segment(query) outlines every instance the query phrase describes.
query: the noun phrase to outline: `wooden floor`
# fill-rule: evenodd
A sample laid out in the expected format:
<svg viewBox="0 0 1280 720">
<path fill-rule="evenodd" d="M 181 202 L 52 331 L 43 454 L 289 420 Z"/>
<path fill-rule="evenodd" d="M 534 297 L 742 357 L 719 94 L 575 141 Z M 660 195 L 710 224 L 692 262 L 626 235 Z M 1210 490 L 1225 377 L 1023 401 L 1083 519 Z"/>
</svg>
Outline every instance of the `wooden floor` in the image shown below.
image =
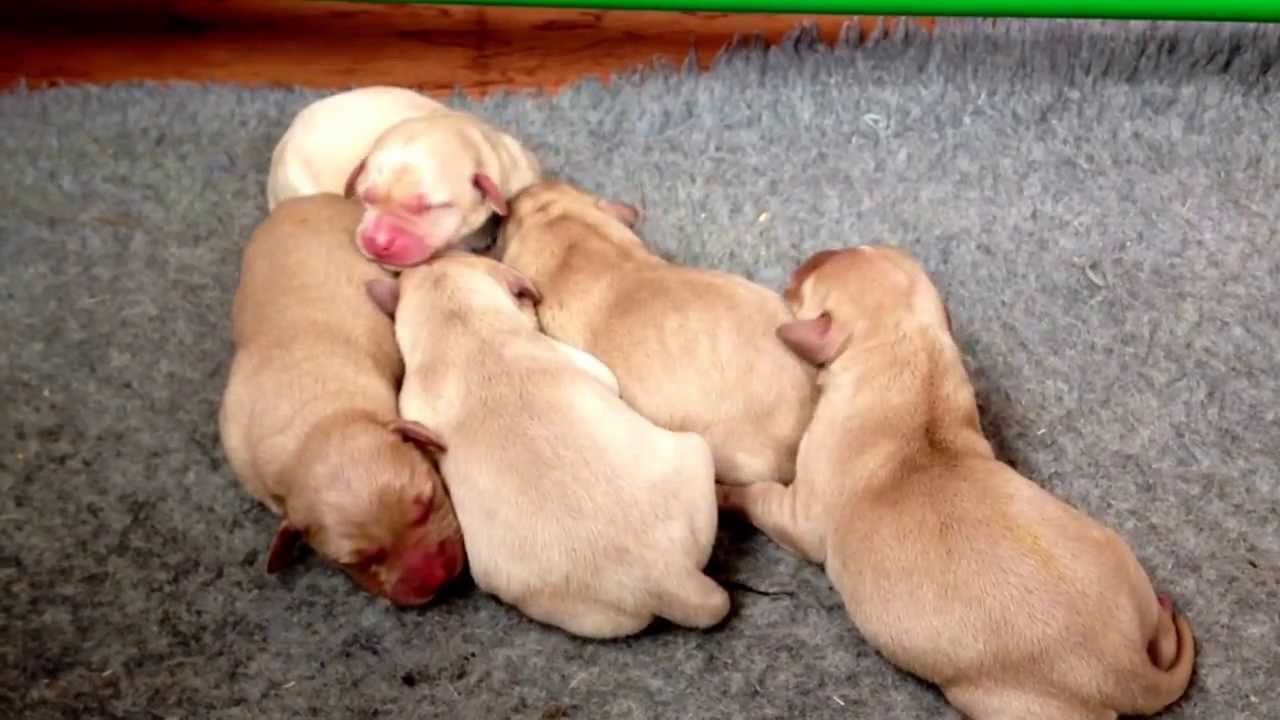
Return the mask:
<svg viewBox="0 0 1280 720">
<path fill-rule="evenodd" d="M 394 5 L 296 0 L 17 0 L 0 6 L 0 88 L 22 81 L 32 87 L 147 79 L 234 82 L 256 85 L 295 85 L 330 88 L 380 83 L 409 86 L 440 95 L 458 86 L 477 96 L 496 89 L 535 88 L 553 90 L 584 76 L 602 77 L 663 58 L 680 63 L 692 49 L 704 68 L 735 35 L 761 35 L 773 42 L 801 23 L 812 23 L 829 43 L 852 17 L 603 11 L 433 5 Z M 863 34 L 876 27 L 876 18 L 860 18 L 855 25 Z M 926 29 L 934 25 L 931 19 L 912 19 Z"/>
</svg>

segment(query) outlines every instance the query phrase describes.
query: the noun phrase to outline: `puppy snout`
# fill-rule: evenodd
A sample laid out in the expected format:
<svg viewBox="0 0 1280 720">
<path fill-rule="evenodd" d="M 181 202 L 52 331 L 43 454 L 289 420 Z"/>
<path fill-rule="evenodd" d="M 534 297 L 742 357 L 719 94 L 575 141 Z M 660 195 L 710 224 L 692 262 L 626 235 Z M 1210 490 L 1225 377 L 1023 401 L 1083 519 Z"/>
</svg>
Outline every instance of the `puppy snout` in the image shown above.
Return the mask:
<svg viewBox="0 0 1280 720">
<path fill-rule="evenodd" d="M 403 243 L 406 233 L 401 229 L 390 223 L 382 221 L 377 221 L 362 234 L 362 243 L 367 251 L 372 255 L 379 257 L 389 254 L 398 245 Z"/>
<path fill-rule="evenodd" d="M 361 231 L 359 242 L 366 255 L 379 262 L 390 265 L 407 267 L 425 261 L 430 255 L 427 243 L 412 230 L 386 217 L 379 217 Z"/>
<path fill-rule="evenodd" d="M 400 575 L 390 592 L 391 599 L 399 605 L 420 605 L 432 599 L 437 592 L 460 573 L 463 563 L 463 548 L 457 541 L 447 540 L 437 544 L 411 549 L 405 554 Z"/>
</svg>

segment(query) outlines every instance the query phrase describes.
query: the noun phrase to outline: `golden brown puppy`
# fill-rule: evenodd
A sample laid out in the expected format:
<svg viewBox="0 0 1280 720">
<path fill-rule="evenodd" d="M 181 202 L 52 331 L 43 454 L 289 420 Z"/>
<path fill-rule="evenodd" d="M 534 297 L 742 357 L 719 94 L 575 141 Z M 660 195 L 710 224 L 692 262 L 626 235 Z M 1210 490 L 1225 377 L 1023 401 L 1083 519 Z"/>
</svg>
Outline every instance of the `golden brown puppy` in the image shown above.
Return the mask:
<svg viewBox="0 0 1280 720">
<path fill-rule="evenodd" d="M 775 327 L 793 317 L 776 293 L 729 273 L 676 265 L 653 255 L 631 229 L 638 216 L 633 207 L 597 198 L 565 182 L 547 181 L 532 186 L 512 200 L 511 213 L 500 230 L 498 248 L 504 262 L 528 276 L 544 295 L 537 314 L 546 333 L 599 358 L 617 375 L 623 398 L 652 422 L 671 430 L 697 432 L 710 442 L 720 482 L 740 484 L 762 481 L 791 482 L 798 441 L 811 415 L 815 395 L 814 370 L 789 352 L 774 334 Z"/>
<path fill-rule="evenodd" d="M 470 571 L 478 586 L 534 619 L 586 638 L 615 638 L 639 632 L 657 616 L 687 627 L 704 628 L 718 623 L 729 611 L 728 593 L 701 571 L 710 557 L 717 526 L 713 461 L 707 444 L 696 434 L 670 432 L 650 423 L 619 398 L 609 371 L 587 355 L 545 336 L 521 306 L 538 300 L 538 293 L 525 277 L 492 259 L 455 251 L 402 273 L 398 290 L 386 280 L 371 283 L 370 294 L 396 318 L 396 335 L 408 368 L 400 399 L 401 414 L 425 439 L 440 437 L 440 464 L 466 538 Z"/>
<path fill-rule="evenodd" d="M 460 531 L 448 496 L 431 461 L 407 439 L 397 416 L 397 392 L 403 369 L 390 321 L 366 294 L 366 282 L 389 274 L 363 258 L 350 240 L 361 215 L 360 203 L 334 194 L 318 194 L 282 201 L 253 234 L 243 252 L 240 280 L 233 304 L 234 356 L 219 419 L 222 442 L 232 469 L 249 492 L 283 518 L 269 552 L 268 572 L 277 572 L 291 562 L 296 544 L 304 540 L 326 559 L 339 565 L 367 590 L 403 605 L 422 605 L 463 569 L 464 557 Z"/>
<path fill-rule="evenodd" d="M 952 704 L 974 720 L 1111 720 L 1122 714 L 1154 714 L 1180 697 L 1188 685 L 1196 650 L 1190 627 L 1165 598 L 1159 599 L 1131 550 L 1119 536 L 999 462 L 981 431 L 975 398 L 939 294 L 919 264 L 903 252 L 883 245 L 816 254 L 795 272 L 786 295 L 798 317 L 777 332 L 798 353 L 820 367 L 821 399 L 800 446 L 796 481 L 788 488 L 768 484 L 719 488 L 721 506 L 739 510 L 777 542 L 813 562 L 823 563 L 849 614 L 869 643 L 895 664 L 940 686 Z"/>
</svg>

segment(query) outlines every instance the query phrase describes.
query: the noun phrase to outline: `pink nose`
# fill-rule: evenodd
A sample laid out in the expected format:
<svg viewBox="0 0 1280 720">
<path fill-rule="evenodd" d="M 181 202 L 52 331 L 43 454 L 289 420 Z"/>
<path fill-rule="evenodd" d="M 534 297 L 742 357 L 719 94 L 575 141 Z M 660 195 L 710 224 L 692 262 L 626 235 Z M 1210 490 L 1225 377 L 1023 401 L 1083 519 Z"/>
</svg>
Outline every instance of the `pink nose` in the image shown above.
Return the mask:
<svg viewBox="0 0 1280 720">
<path fill-rule="evenodd" d="M 384 258 L 393 254 L 397 247 L 402 247 L 406 245 L 409 238 L 409 234 L 397 226 L 390 223 L 380 222 L 375 224 L 363 233 L 361 241 L 366 251 L 371 255 L 378 258 Z"/>
<path fill-rule="evenodd" d="M 390 594 L 394 601 L 404 604 L 419 604 L 431 599 L 444 585 L 456 577 L 462 569 L 465 552 L 456 540 L 447 540 L 434 546 L 420 547 L 407 551 L 402 562 L 401 573 Z"/>
</svg>

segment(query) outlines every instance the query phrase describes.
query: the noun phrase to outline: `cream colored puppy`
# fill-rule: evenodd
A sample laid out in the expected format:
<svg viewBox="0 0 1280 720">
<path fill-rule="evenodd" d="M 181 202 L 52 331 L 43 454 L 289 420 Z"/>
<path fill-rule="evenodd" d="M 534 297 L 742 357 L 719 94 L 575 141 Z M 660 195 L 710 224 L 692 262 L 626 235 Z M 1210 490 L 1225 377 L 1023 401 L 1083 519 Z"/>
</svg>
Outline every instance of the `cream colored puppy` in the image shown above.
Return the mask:
<svg viewBox="0 0 1280 720">
<path fill-rule="evenodd" d="M 588 355 L 547 338 L 521 306 L 538 302 L 538 293 L 522 275 L 490 258 L 453 252 L 402 273 L 398 290 L 385 279 L 370 284 L 370 294 L 396 317 L 396 337 L 406 360 L 406 376 L 400 397 L 400 413 L 425 437 L 439 438 L 439 462 L 466 539 L 469 567 L 478 587 L 541 622 L 587 638 L 614 638 L 637 633 L 659 616 L 685 627 L 707 628 L 723 620 L 729 609 L 728 593 L 701 571 L 709 559 L 717 528 L 713 463 L 707 444 L 695 434 L 668 432 L 647 421 L 619 398 L 609 372 Z"/>
<path fill-rule="evenodd" d="M 1188 686 L 1196 651 L 1191 627 L 1166 599 L 1158 597 L 1125 540 L 998 461 L 980 427 L 975 398 L 942 301 L 923 269 L 906 253 L 883 245 L 816 254 L 795 272 L 787 296 L 799 319 L 779 327 L 779 337 L 820 368 L 821 399 L 800 447 L 797 478 L 790 488 L 766 484 L 719 489 L 722 506 L 738 510 L 776 541 L 813 562 L 823 563 L 858 630 L 892 663 L 940 686 L 952 705 L 974 720 L 1112 720 L 1119 714 L 1154 714 L 1179 698 Z"/>
<path fill-rule="evenodd" d="M 391 322 L 367 296 L 366 282 L 390 275 L 359 255 L 349 240 L 361 213 L 360 204 L 333 194 L 318 194 L 283 201 L 255 231 L 244 249 L 239 284 L 233 303 L 234 356 L 219 418 L 221 439 L 230 465 L 246 490 L 283 518 L 269 552 L 267 572 L 277 573 L 293 560 L 295 546 L 304 541 L 330 562 L 337 564 L 367 590 L 403 605 L 422 605 L 463 569 L 464 553 L 459 527 L 446 491 L 429 458 L 408 440 L 424 441 L 397 420 L 397 392 L 403 369 Z"/>
<path fill-rule="evenodd" d="M 422 263 L 443 249 L 464 244 L 477 245 L 473 238 L 494 214 L 506 215 L 508 198 L 537 180 L 542 172 L 537 158 L 510 135 L 495 128 L 471 114 L 452 111 L 401 121 L 381 135 L 352 179 L 352 190 L 367 208 L 356 235 L 356 243 L 365 256 L 389 268 L 403 268 Z"/>
<path fill-rule="evenodd" d="M 502 260 L 529 277 L 546 298 L 537 311 L 546 333 L 596 356 L 617 375 L 623 398 L 651 421 L 670 430 L 698 432 L 710 443 L 721 483 L 791 482 L 798 441 L 811 415 L 815 397 L 814 370 L 791 353 L 775 336 L 774 328 L 793 317 L 778 294 L 729 273 L 674 265 L 649 252 L 631 228 L 639 214 L 629 206 L 597 198 L 567 183 L 547 181 L 518 194 L 498 235 Z"/>
<path fill-rule="evenodd" d="M 367 155 L 378 137 L 392 126 L 404 120 L 448 111 L 448 107 L 427 96 L 405 88 L 386 86 L 370 86 L 333 94 L 310 103 L 298 113 L 274 149 L 267 184 L 267 197 L 269 210 L 288 198 L 319 193 L 345 193 L 355 170 Z"/>
</svg>

